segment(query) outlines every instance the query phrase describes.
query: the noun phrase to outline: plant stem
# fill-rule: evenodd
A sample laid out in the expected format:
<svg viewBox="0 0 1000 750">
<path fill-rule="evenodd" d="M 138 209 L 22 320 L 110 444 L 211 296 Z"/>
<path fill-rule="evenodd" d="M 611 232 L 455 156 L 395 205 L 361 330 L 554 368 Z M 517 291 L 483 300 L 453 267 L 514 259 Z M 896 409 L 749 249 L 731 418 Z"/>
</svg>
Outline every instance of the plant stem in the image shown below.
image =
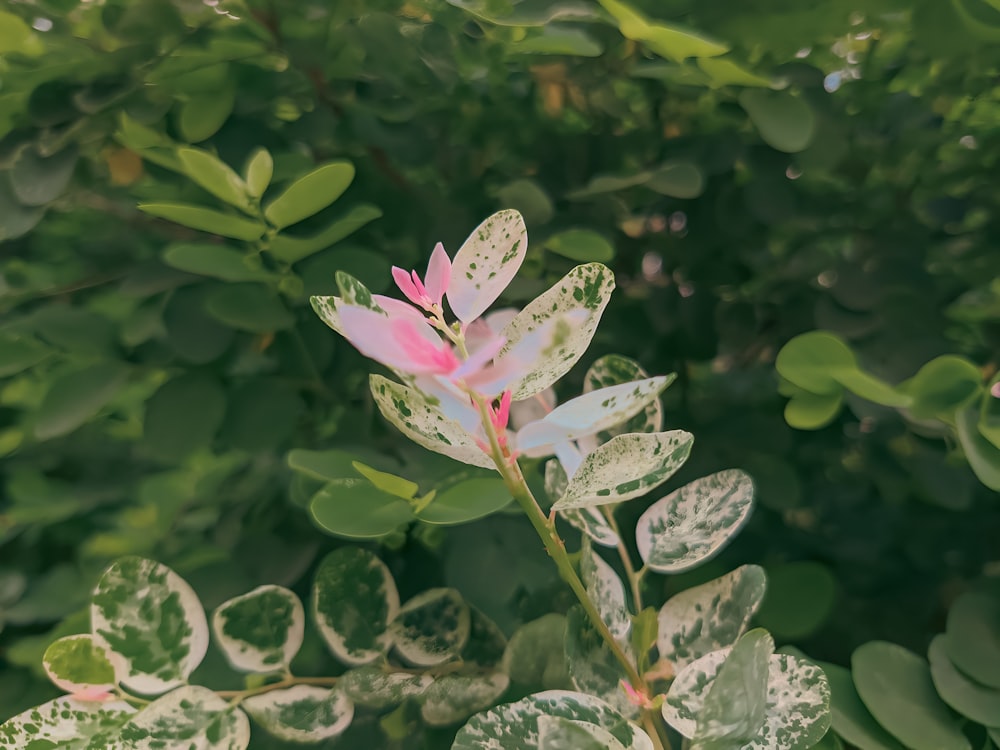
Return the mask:
<svg viewBox="0 0 1000 750">
<path fill-rule="evenodd" d="M 601 510 L 611 528 L 618 537 L 617 549 L 630 586 L 633 599 L 634 613 L 638 615 L 643 609 L 643 604 L 641 590 L 641 575 L 637 575 L 628 550 L 621 536 L 618 525 L 614 517 L 613 506 L 602 506 Z"/>
<path fill-rule="evenodd" d="M 277 682 L 270 683 L 257 688 L 243 690 L 221 691 L 215 691 L 220 698 L 233 700 L 237 703 L 249 697 L 297 685 L 334 686 L 339 678 L 336 677 L 287 677 Z"/>
</svg>

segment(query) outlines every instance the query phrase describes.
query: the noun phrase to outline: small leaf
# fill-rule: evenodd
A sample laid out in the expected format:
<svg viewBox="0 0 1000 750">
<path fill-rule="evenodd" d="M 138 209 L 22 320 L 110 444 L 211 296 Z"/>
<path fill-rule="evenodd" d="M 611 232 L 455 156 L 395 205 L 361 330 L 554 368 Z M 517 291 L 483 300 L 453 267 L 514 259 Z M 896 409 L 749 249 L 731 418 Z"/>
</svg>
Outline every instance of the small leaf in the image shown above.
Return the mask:
<svg viewBox="0 0 1000 750">
<path fill-rule="evenodd" d="M 982 375 L 976 366 L 966 358 L 953 355 L 944 355 L 936 358 L 926 363 L 912 378 L 900 385 L 900 390 L 910 395 L 914 401 L 908 406 L 908 411 L 919 420 L 951 415 L 957 410 L 967 405 L 982 389 Z"/>
<path fill-rule="evenodd" d="M 200 372 L 188 372 L 163 384 L 147 401 L 143 425 L 144 444 L 151 454 L 166 461 L 178 461 L 189 455 L 210 445 L 222 421 L 226 405 L 226 392 L 214 377 Z"/>
<path fill-rule="evenodd" d="M 44 207 L 32 207 L 23 205 L 14 195 L 9 180 L 0 178 L 0 241 L 15 239 L 24 235 L 36 226 L 45 213 Z"/>
<path fill-rule="evenodd" d="M 40 54 L 45 50 L 44 46 L 29 26 L 20 16 L 4 11 L 0 11 L 0 55 L 17 54 L 32 56 Z"/>
<path fill-rule="evenodd" d="M 832 729 L 847 742 L 863 750 L 904 750 L 903 746 L 876 721 L 859 697 L 849 670 L 838 665 L 822 663 L 821 666 L 827 676 L 831 691 L 831 717 Z"/>
<path fill-rule="evenodd" d="M 47 440 L 70 433 L 92 418 L 113 399 L 123 386 L 129 372 L 120 362 L 103 362 L 79 371 L 68 373 L 59 377 L 52 382 L 34 417 L 34 435 L 39 440 Z"/>
<path fill-rule="evenodd" d="M 528 686 L 548 688 L 564 687 L 569 685 L 564 647 L 567 624 L 564 614 L 550 613 L 520 626 L 512 635 L 505 650 L 502 663 L 503 671 L 509 675 L 513 681 Z"/>
<path fill-rule="evenodd" d="M 350 726 L 354 715 L 354 707 L 350 699 L 339 689 L 332 690 L 308 685 L 297 685 L 286 689 L 276 690 L 247 698 L 242 704 L 249 715 L 270 733 L 280 739 L 298 743 L 314 743 L 339 736 Z"/>
<path fill-rule="evenodd" d="M 386 536 L 414 519 L 412 506 L 407 501 L 379 489 L 364 479 L 349 478 L 331 481 L 311 498 L 309 510 L 317 526 L 336 536 L 353 539 L 374 539 Z"/>
<path fill-rule="evenodd" d="M 248 193 L 251 197 L 259 199 L 264 193 L 270 184 L 273 173 L 273 159 L 270 153 L 266 148 L 260 147 L 252 153 L 246 164 L 244 180 L 246 184 Z"/>
<path fill-rule="evenodd" d="M 249 199 L 247 185 L 233 169 L 209 152 L 193 148 L 180 148 L 177 152 L 184 173 L 197 184 L 208 192 L 226 203 L 252 215 L 254 212 Z"/>
<path fill-rule="evenodd" d="M 109 743 L 108 750 L 130 750 L 134 748 L 184 748 L 188 750 L 246 750 L 250 741 L 250 724 L 245 713 L 205 687 L 184 685 L 155 700 L 132 717 L 121 729 L 116 743 Z"/>
<path fill-rule="evenodd" d="M 321 563 L 314 578 L 312 600 L 317 626 L 325 642 L 338 659 L 348 665 L 359 665 L 374 661 L 389 649 L 392 637 L 388 630 L 389 624 L 395 617 L 399 608 L 399 597 L 394 580 L 385 564 L 370 552 L 354 547 L 344 547 L 330 553 Z"/>
<path fill-rule="evenodd" d="M 820 395 L 801 391 L 794 395 L 786 405 L 784 412 L 784 417 L 788 425 L 796 429 L 808 430 L 819 429 L 827 425 L 834 420 L 839 413 L 843 404 L 843 391 L 830 395 L 824 394 Z"/>
<path fill-rule="evenodd" d="M 276 259 L 289 264 L 295 263 L 330 247 L 372 221 L 382 216 L 382 210 L 372 204 L 361 204 L 351 208 L 344 214 L 330 224 L 324 229 L 309 237 L 301 237 L 279 234 L 271 240 L 267 250 Z"/>
<path fill-rule="evenodd" d="M 614 258 L 615 248 L 607 239 L 592 230 L 576 229 L 569 229 L 551 236 L 543 242 L 543 247 L 551 252 L 578 262 L 609 262 Z"/>
<path fill-rule="evenodd" d="M 627 604 L 624 583 L 612 567 L 593 551 L 586 537 L 581 554 L 580 568 L 581 578 L 586 587 L 589 596 L 613 636 L 618 639 L 627 639 L 631 626 L 630 614 Z"/>
<path fill-rule="evenodd" d="M 693 199 L 702 194 L 705 184 L 705 178 L 698 166 L 689 161 L 676 160 L 668 162 L 651 172 L 644 184 L 650 189 L 662 194 L 681 199 Z"/>
<path fill-rule="evenodd" d="M 548 223 L 554 217 L 555 209 L 550 196 L 539 183 L 531 179 L 515 179 L 497 190 L 496 197 L 499 203 L 521 213 L 526 222 L 539 225 Z"/>
<path fill-rule="evenodd" d="M 417 484 L 404 478 L 385 472 L 379 471 L 358 461 L 352 461 L 352 467 L 378 489 L 394 496 L 408 500 L 412 499 L 416 494 L 419 488 Z"/>
<path fill-rule="evenodd" d="M 508 44 L 508 52 L 514 54 L 534 54 L 571 55 L 575 57 L 596 57 L 602 54 L 604 48 L 602 44 L 592 36 L 582 29 L 563 27 L 553 25 L 541 27 L 540 33 L 529 35 L 522 40 Z"/>
<path fill-rule="evenodd" d="M 693 438 L 690 434 L 681 430 L 656 433 L 619 435 L 586 456 L 579 468 L 570 480 L 565 495 L 554 504 L 554 510 L 618 503 L 645 494 L 668 479 L 684 464 L 691 450 Z"/>
<path fill-rule="evenodd" d="M 938 634 L 931 642 L 928 653 L 933 682 L 941 698 L 952 708 L 968 718 L 979 723 L 988 724 L 996 722 L 1000 716 L 1000 690 L 990 688 L 976 682 L 958 670 L 949 655 L 946 643 L 950 639 L 942 634 Z"/>
<path fill-rule="evenodd" d="M 745 632 L 751 619 L 763 600 L 766 584 L 764 569 L 755 565 L 744 565 L 721 577 L 678 593 L 669 599 L 659 611 L 657 644 L 661 658 L 670 660 L 676 674 L 693 661 L 722 648 L 730 646 Z"/>
<path fill-rule="evenodd" d="M 597 697 L 623 715 L 632 718 L 637 717 L 638 709 L 629 699 L 621 685 L 621 680 L 627 680 L 627 676 L 621 664 L 579 605 L 574 605 L 567 613 L 565 648 L 567 668 L 573 687 L 582 693 Z"/>
<path fill-rule="evenodd" d="M 353 454 L 334 449 L 323 451 L 316 451 L 301 449 L 296 449 L 289 452 L 287 459 L 289 467 L 296 471 L 314 479 L 325 481 L 339 479 L 352 478 L 354 474 L 353 462 L 359 458 Z"/>
<path fill-rule="evenodd" d="M 767 568 L 768 591 L 756 621 L 777 637 L 787 640 L 796 640 L 808 637 L 821 627 L 830 615 L 836 603 L 836 580 L 827 565 L 810 561 L 799 561 Z"/>
<path fill-rule="evenodd" d="M 428 674 L 411 674 L 404 672 L 387 671 L 380 666 L 363 666 L 345 672 L 338 681 L 338 687 L 359 706 L 377 710 L 381 710 L 400 704 L 408 698 L 419 696 L 435 679 Z"/>
<path fill-rule="evenodd" d="M 854 354 L 840 337 L 826 332 L 816 331 L 794 337 L 779 352 L 775 362 L 776 369 L 781 376 L 796 386 L 813 394 L 822 395 L 835 395 L 840 393 L 843 387 L 834 376 L 834 372 L 857 369 L 857 364 Z"/>
<path fill-rule="evenodd" d="M 449 305 L 459 321 L 468 323 L 480 317 L 508 286 L 520 267 L 527 251 L 527 232 L 520 214 L 512 210 L 504 210 L 494 214 L 482 222 L 469 236 L 457 252 L 452 262 L 451 279 L 446 293 Z"/>
<path fill-rule="evenodd" d="M 756 74 L 749 70 L 741 64 L 727 57 L 728 58 L 699 58 L 696 65 L 711 78 L 712 89 L 730 85 L 769 88 L 773 84 L 770 79 Z"/>
<path fill-rule="evenodd" d="M 464 720 L 474 713 L 490 706 L 506 691 L 510 681 L 507 675 L 502 673 L 494 673 L 486 675 L 446 675 L 437 679 L 420 694 L 421 717 L 428 726 L 438 727 L 452 725 Z"/>
<path fill-rule="evenodd" d="M 191 273 L 212 277 L 231 282 L 266 281 L 277 279 L 277 275 L 256 264 L 260 260 L 227 246 L 204 243 L 174 243 L 166 248 L 163 254 L 163 260 L 169 266 Z"/>
<path fill-rule="evenodd" d="M 1000 491 L 1000 450 L 982 434 L 978 428 L 980 412 L 974 405 L 956 412 L 956 432 L 967 460 L 980 482 L 995 491 Z"/>
<path fill-rule="evenodd" d="M 13 333 L 0 334 L 0 377 L 9 377 L 30 368 L 44 359 L 51 354 L 51 350 L 34 338 Z"/>
<path fill-rule="evenodd" d="M 206 232 L 249 242 L 260 238 L 266 229 L 263 225 L 249 219 L 189 204 L 171 203 L 145 203 L 138 206 L 140 210 L 153 216 L 175 222 L 184 226 Z"/>
<path fill-rule="evenodd" d="M 63 194 L 71 179 L 78 159 L 78 152 L 75 146 L 70 146 L 51 156 L 42 156 L 33 148 L 23 149 L 9 171 L 9 178 L 14 194 L 22 205 L 31 207 L 47 205 Z"/>
<path fill-rule="evenodd" d="M 588 393 L 598 389 L 623 383 L 627 383 L 648 378 L 648 374 L 637 362 L 624 356 L 612 354 L 600 358 L 593 363 L 584 376 L 583 392 Z M 663 422 L 663 408 L 659 398 L 655 398 L 640 412 L 622 424 L 609 429 L 599 437 L 600 443 L 617 435 L 632 432 L 662 432 Z M 666 375 L 666 388 L 675 381 L 676 375 Z"/>
<path fill-rule="evenodd" d="M 128 688 L 142 694 L 158 694 L 183 684 L 202 660 L 208 647 L 209 633 L 207 619 L 196 594 L 186 582 L 166 566 L 138 557 L 127 557 L 113 563 L 100 579 L 92 595 L 91 613 L 92 631 L 96 642 L 122 657 L 125 663 L 120 682 Z"/>
<path fill-rule="evenodd" d="M 544 715 L 538 717 L 538 750 L 625 750 L 623 745 L 608 731 L 594 724 L 557 717 Z"/>
<path fill-rule="evenodd" d="M 234 84 L 230 82 L 209 94 L 190 95 L 186 101 L 180 103 L 176 123 L 181 137 L 189 143 L 198 143 L 211 137 L 219 130 L 232 113 L 235 101 L 236 90 Z M 186 171 L 191 167 L 185 164 Z"/>
<path fill-rule="evenodd" d="M 945 642 L 948 655 L 959 669 L 978 682 L 995 689 L 1000 689 L 1000 598 L 987 592 L 972 591 L 964 594 L 954 601 L 948 613 Z"/>
<path fill-rule="evenodd" d="M 266 206 L 264 213 L 268 221 L 274 226 L 279 229 L 292 225 L 319 212 L 336 201 L 353 181 L 355 174 L 354 165 L 347 161 L 334 161 L 318 167 L 298 178 Z"/>
<path fill-rule="evenodd" d="M 396 651 L 407 661 L 416 666 L 433 666 L 450 660 L 459 654 L 467 642 L 470 632 L 470 609 L 457 590 L 448 588 L 434 588 L 425 591 L 412 598 L 401 607 L 390 625 L 390 629 Z"/>
<path fill-rule="evenodd" d="M 698 479 L 660 499 L 648 508 L 637 521 L 636 542 L 640 557 L 653 570 L 663 573 L 678 573 L 696 566 L 714 557 L 735 535 L 747 521 L 753 504 L 753 482 L 747 474 L 739 470 L 726 470 Z"/>
<path fill-rule="evenodd" d="M 478 477 L 458 482 L 448 487 L 434 496 L 432 501 L 416 513 L 417 518 L 425 523 L 437 525 L 453 525 L 467 523 L 497 512 L 510 504 L 512 497 L 504 482 L 498 478 Z"/>
<path fill-rule="evenodd" d="M 816 130 L 816 118 L 811 107 L 803 98 L 794 96 L 786 91 L 772 91 L 761 89 L 746 89 L 739 95 L 739 103 L 747 112 L 764 142 L 776 149 L 788 153 L 795 153 L 805 150 L 811 142 Z"/>
<path fill-rule="evenodd" d="M 27 710 L 9 719 L 0 726 L 0 748 L 16 750 L 76 750 L 87 747 L 100 748 L 113 747 L 112 742 L 118 737 L 119 729 L 137 709 L 122 701 L 104 702 L 84 702 L 65 697 L 61 697 Z"/>
<path fill-rule="evenodd" d="M 594 175 L 584 187 L 568 193 L 566 197 L 572 200 L 581 200 L 622 190 L 644 184 L 649 180 L 651 174 L 648 170 L 628 175 Z"/>
<path fill-rule="evenodd" d="M 689 57 L 712 57 L 724 54 L 730 50 L 728 46 L 682 28 L 661 23 L 651 23 L 641 14 L 633 8 L 620 0 L 599 0 L 600 4 L 611 14 L 618 23 L 622 35 L 629 39 L 646 43 L 651 50 L 664 57 L 679 62 Z"/>
<path fill-rule="evenodd" d="M 213 614 L 212 627 L 217 642 L 232 667 L 240 671 L 264 673 L 286 669 L 302 645 L 304 630 L 304 610 L 301 602 L 294 592 L 279 586 L 267 585 L 224 602 Z"/>
<path fill-rule="evenodd" d="M 47 647 L 43 659 L 43 666 L 50 680 L 59 688 L 69 693 L 75 693 L 86 688 L 97 688 L 110 692 L 116 687 L 117 681 L 114 667 L 111 661 L 109 652 L 90 635 L 83 634 L 67 636 L 59 639 Z"/>
<path fill-rule="evenodd" d="M 205 310 L 218 320 L 234 328 L 255 333 L 268 333 L 293 327 L 295 319 L 282 300 L 270 287 L 262 284 L 243 283 L 223 285 L 212 291 L 205 300 Z"/>
</svg>

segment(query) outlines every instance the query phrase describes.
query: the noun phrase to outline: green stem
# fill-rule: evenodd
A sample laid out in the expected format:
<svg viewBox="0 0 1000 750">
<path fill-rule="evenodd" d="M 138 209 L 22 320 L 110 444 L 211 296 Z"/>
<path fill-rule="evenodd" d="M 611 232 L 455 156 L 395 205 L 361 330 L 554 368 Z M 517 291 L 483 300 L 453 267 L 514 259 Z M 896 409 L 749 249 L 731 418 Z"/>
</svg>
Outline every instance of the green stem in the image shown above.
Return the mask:
<svg viewBox="0 0 1000 750">
<path fill-rule="evenodd" d="M 638 615 L 643 609 L 643 604 L 640 584 L 642 576 L 636 572 L 628 550 L 621 536 L 618 525 L 614 516 L 613 506 L 602 506 L 601 510 L 610 527 L 618 537 L 617 549 L 630 586 L 633 599 L 634 613 Z"/>
</svg>

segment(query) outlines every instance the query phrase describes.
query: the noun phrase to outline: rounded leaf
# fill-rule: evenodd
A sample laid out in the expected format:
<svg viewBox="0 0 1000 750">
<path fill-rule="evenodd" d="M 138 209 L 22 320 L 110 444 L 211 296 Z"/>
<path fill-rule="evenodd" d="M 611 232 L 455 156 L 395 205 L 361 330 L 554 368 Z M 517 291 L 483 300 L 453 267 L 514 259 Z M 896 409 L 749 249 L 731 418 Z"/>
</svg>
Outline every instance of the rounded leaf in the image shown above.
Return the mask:
<svg viewBox="0 0 1000 750">
<path fill-rule="evenodd" d="M 810 393 L 820 395 L 835 395 L 840 393 L 843 387 L 833 374 L 838 371 L 857 369 L 857 363 L 853 352 L 840 337 L 820 330 L 793 337 L 779 352 L 775 362 L 776 371 L 789 382 Z"/>
<path fill-rule="evenodd" d="M 946 644 L 947 639 L 946 635 L 938 635 L 931 642 L 928 653 L 933 682 L 939 694 L 945 702 L 955 710 L 974 721 L 984 724 L 993 724 L 1000 721 L 1000 691 L 977 683 L 958 670 L 949 657 Z"/>
<path fill-rule="evenodd" d="M 435 496 L 433 500 L 416 514 L 417 518 L 426 523 L 437 525 L 452 525 L 466 523 L 484 517 L 500 510 L 511 503 L 512 497 L 504 482 L 497 478 L 473 478 L 453 484 Z"/>
<path fill-rule="evenodd" d="M 102 702 L 84 702 L 65 697 L 61 697 L 27 710 L 9 719 L 0 726 L 0 747 L 9 750 L 24 750 L 35 747 L 46 750 L 76 750 L 82 747 L 113 747 L 112 740 L 118 737 L 119 729 L 137 709 L 124 701 Z"/>
<path fill-rule="evenodd" d="M 280 739 L 300 743 L 315 743 L 338 736 L 350 726 L 354 715 L 354 704 L 341 690 L 304 685 L 297 685 L 286 689 L 275 690 L 247 698 L 242 704 L 248 714 L 271 734 Z"/>
<path fill-rule="evenodd" d="M 591 365 L 584 377 L 583 393 L 586 393 L 613 385 L 641 380 L 647 378 L 648 374 L 635 360 L 619 355 L 613 354 L 601 357 Z M 662 432 L 663 422 L 663 409 L 661 399 L 655 398 L 646 405 L 643 410 L 633 416 L 624 423 L 608 430 L 607 438 L 620 434 L 632 432 Z M 665 387 L 671 385 L 677 376 L 667 375 L 667 382 Z"/>
<path fill-rule="evenodd" d="M 213 613 L 212 628 L 219 646 L 232 666 L 239 671 L 263 673 L 286 669 L 301 646 L 304 634 L 304 609 L 297 595 L 288 589 L 273 585 L 264 585 L 224 603 Z"/>
<path fill-rule="evenodd" d="M 107 691 L 113 690 L 117 683 L 115 667 L 111 661 L 112 655 L 107 649 L 90 635 L 82 634 L 63 637 L 50 644 L 43 655 L 43 667 L 52 682 L 61 689 L 69 693 L 74 693 L 87 688 L 95 688 Z"/>
<path fill-rule="evenodd" d="M 266 206 L 264 213 L 268 221 L 279 229 L 292 225 L 317 213 L 336 201 L 353 181 L 355 174 L 354 165 L 347 161 L 334 161 L 318 167 L 298 178 Z"/>
<path fill-rule="evenodd" d="M 415 519 L 412 507 L 407 501 L 379 489 L 364 479 L 341 479 L 331 481 L 311 498 L 309 512 L 319 527 L 335 536 L 354 539 L 371 539 L 383 537 Z"/>
<path fill-rule="evenodd" d="M 768 588 L 767 594 L 756 621 L 780 639 L 793 640 L 807 637 L 821 627 L 830 615 L 836 602 L 836 580 L 828 567 L 818 562 L 800 561 L 767 568 Z"/>
<path fill-rule="evenodd" d="M 434 588 L 423 592 L 409 600 L 400 608 L 390 627 L 396 651 L 406 660 L 416 666 L 433 666 L 454 658 L 461 652 L 469 637 L 471 621 L 470 609 L 457 590 L 449 588 Z"/>
<path fill-rule="evenodd" d="M 187 750 L 246 750 L 250 741 L 250 725 L 246 714 L 208 688 L 186 685 L 176 689 L 152 702 L 137 713 L 121 728 L 116 742 L 107 744 L 107 750 L 131 750 L 135 748 L 183 748 Z"/>
<path fill-rule="evenodd" d="M 544 715 L 538 717 L 538 750 L 625 750 L 623 745 L 609 731 L 595 724 L 558 717 Z"/>
<path fill-rule="evenodd" d="M 803 98 L 794 96 L 786 91 L 773 91 L 755 88 L 744 90 L 739 97 L 739 103 L 747 112 L 763 141 L 777 150 L 789 153 L 794 153 L 805 150 L 811 142 L 816 130 L 816 117 L 808 103 Z"/>
<path fill-rule="evenodd" d="M 580 568 L 581 578 L 591 599 L 611 633 L 618 639 L 626 638 L 631 628 L 631 621 L 626 599 L 625 586 L 617 572 L 602 558 L 594 552 L 586 537 L 581 554 Z"/>
<path fill-rule="evenodd" d="M 510 681 L 509 677 L 501 672 L 487 675 L 446 675 L 437 679 L 425 690 L 420 694 L 421 717 L 428 726 L 448 726 L 464 720 L 474 713 L 490 706 L 506 691 Z"/>
<path fill-rule="evenodd" d="M 39 440 L 47 440 L 70 433 L 92 418 L 115 397 L 124 384 L 128 375 L 126 367 L 121 362 L 102 362 L 84 369 L 65 374 L 52 381 L 34 417 L 34 435 Z"/>
<path fill-rule="evenodd" d="M 955 601 L 948 613 L 945 644 L 949 657 L 960 670 L 982 684 L 1000 690 L 1000 597 L 984 591 L 973 591 L 964 594 Z"/>
<path fill-rule="evenodd" d="M 426 674 L 413 674 L 406 672 L 387 671 L 380 666 L 366 665 L 345 672 L 338 681 L 338 687 L 357 705 L 376 710 L 381 710 L 401 703 L 408 698 L 418 696 L 433 683 L 434 678 Z"/>
<path fill-rule="evenodd" d="M 182 148 L 177 151 L 184 173 L 205 190 L 226 203 L 245 211 L 251 211 L 247 188 L 241 177 L 230 167 L 214 155 L 206 151 L 194 148 Z M 225 105 L 225 96 L 215 98 Z M 222 117 L 223 121 L 229 113 L 224 113 Z M 205 123 L 211 125 L 215 123 Z"/>
<path fill-rule="evenodd" d="M 862 750 L 904 750 L 903 746 L 878 723 L 859 697 L 849 670 L 838 665 L 822 663 L 822 667 L 827 676 L 831 691 L 831 728 L 846 741 Z"/>
</svg>

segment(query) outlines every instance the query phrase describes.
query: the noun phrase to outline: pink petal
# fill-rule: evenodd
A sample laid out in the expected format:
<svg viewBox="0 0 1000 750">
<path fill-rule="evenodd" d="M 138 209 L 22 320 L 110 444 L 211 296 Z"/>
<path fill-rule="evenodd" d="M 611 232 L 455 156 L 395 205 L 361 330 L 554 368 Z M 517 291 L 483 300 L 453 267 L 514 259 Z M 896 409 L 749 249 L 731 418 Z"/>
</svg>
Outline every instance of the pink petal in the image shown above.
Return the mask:
<svg viewBox="0 0 1000 750">
<path fill-rule="evenodd" d="M 410 273 L 399 267 L 393 266 L 391 270 L 391 274 L 397 285 L 404 295 L 412 302 L 416 305 L 423 307 L 420 294 L 411 277 Z"/>
<path fill-rule="evenodd" d="M 425 278 L 426 294 L 434 304 L 441 305 L 444 295 L 447 291 L 450 279 L 451 267 L 451 262 L 442 244 L 438 242 L 435 247 L 429 260 Z"/>
<path fill-rule="evenodd" d="M 420 334 L 418 326 L 412 320 L 403 318 L 392 321 L 391 329 L 393 337 L 397 345 L 406 355 L 411 362 L 409 371 L 415 373 L 419 372 L 439 374 L 451 373 L 459 366 L 460 362 L 449 345 L 439 339 L 436 344 Z"/>
<path fill-rule="evenodd" d="M 503 337 L 497 336 L 487 341 L 483 342 L 453 373 L 454 379 L 463 378 L 480 370 L 489 362 L 495 358 L 506 342 Z"/>
<path fill-rule="evenodd" d="M 98 685 L 94 686 L 88 686 L 71 694 L 70 697 L 75 700 L 89 702 L 104 702 L 110 700 L 114 697 L 112 693 L 107 690 L 106 686 Z"/>
<path fill-rule="evenodd" d="M 523 375 L 524 368 L 521 362 L 512 357 L 508 357 L 503 360 L 496 362 L 490 366 L 482 368 L 464 377 L 465 384 L 477 392 L 488 398 L 494 398 L 500 395 L 503 391 L 507 390 L 509 385 Z"/>
<path fill-rule="evenodd" d="M 406 302 L 395 298 L 382 295 L 374 294 L 371 299 L 392 318 L 408 318 L 418 322 L 426 322 L 426 317 L 423 311 Z M 434 334 L 435 338 L 438 336 Z"/>
<path fill-rule="evenodd" d="M 992 385 L 990 392 L 992 396 L 996 398 L 1000 398 L 1000 380 Z"/>
<path fill-rule="evenodd" d="M 337 307 L 345 338 L 364 355 L 393 369 L 414 374 L 440 372 L 440 365 L 427 360 L 422 348 L 420 356 L 415 359 L 412 354 L 400 346 L 395 326 L 402 322 L 409 323 L 408 334 L 432 348 L 436 340 L 439 346 L 444 345 L 440 338 L 426 322 L 413 320 L 409 317 L 390 317 L 379 312 L 356 306 L 343 304 Z"/>
</svg>

